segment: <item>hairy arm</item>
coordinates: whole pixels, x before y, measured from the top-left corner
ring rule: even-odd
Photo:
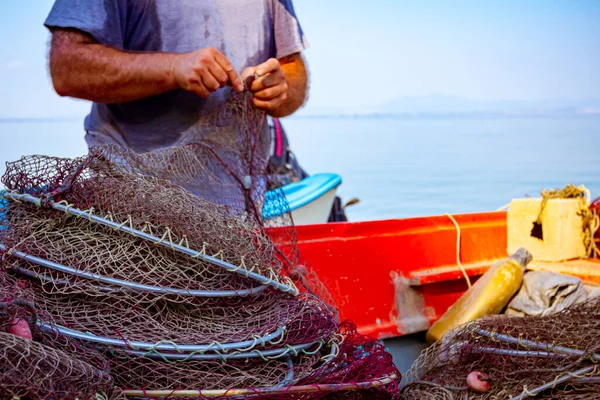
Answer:
[[[264,63],[257,66],[249,68],[242,73],[242,77],[254,74],[260,76],[252,84],[250,88],[254,95],[254,102],[255,106],[264,110],[273,117],[280,118],[290,115],[300,108],[306,100],[308,91],[308,75],[303,58],[299,52],[279,59],[270,59]]]
[[[231,82],[237,90],[242,90],[242,82],[230,62],[217,50],[208,48],[182,54],[162,53],[144,53],[124,51],[100,44],[87,34],[77,30],[57,29],[52,32],[50,55],[50,72],[55,90],[59,95],[79,98],[104,103],[118,103],[131,101],[159,94],[179,87],[196,93],[202,97],[207,97],[210,93]]]
[[[292,55],[279,59],[280,63],[288,84],[287,94],[286,99],[282,105],[273,110],[272,117],[282,117],[290,115],[299,109],[305,103],[308,92],[308,75],[304,61],[299,52]]]

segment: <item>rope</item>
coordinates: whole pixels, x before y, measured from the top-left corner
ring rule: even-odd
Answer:
[[[504,205],[497,209],[496,211],[500,212],[503,211],[507,211],[509,209],[510,203],[508,203]]]
[[[472,286],[470,279],[465,269],[460,260],[460,252],[461,232],[460,227],[457,222],[452,215],[448,214],[443,214],[451,220],[455,227],[457,232],[456,249],[456,261],[462,273],[469,288]]]

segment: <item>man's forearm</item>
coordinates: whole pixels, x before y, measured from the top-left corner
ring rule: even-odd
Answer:
[[[50,57],[50,71],[55,89],[60,96],[69,96],[104,103],[117,103],[131,101],[165,92],[176,88],[177,84],[173,78],[171,66],[173,62],[174,54],[157,53],[147,54],[121,51],[98,43],[85,34],[75,31],[64,31],[60,30],[53,33]]]
[[[285,73],[288,84],[287,98],[282,105],[269,112],[269,115],[276,118],[281,118],[292,114],[300,108],[305,103],[308,90],[308,74],[302,57],[298,54],[291,58],[292,59],[284,58],[280,60],[282,69]]]

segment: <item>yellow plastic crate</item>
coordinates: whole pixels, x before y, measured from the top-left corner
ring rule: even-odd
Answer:
[[[538,218],[541,208],[542,198],[532,199],[514,199],[510,204],[507,217],[508,253],[511,254],[520,247],[524,247],[533,255],[533,259],[537,261],[560,261],[586,257],[586,250],[584,244],[583,223],[580,215],[581,205],[580,199],[554,199],[548,200],[541,217],[541,231],[543,239],[539,239],[531,235],[534,223]]]

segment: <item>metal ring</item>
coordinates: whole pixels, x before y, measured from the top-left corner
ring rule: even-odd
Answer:
[[[246,277],[249,277],[263,284],[270,285],[281,291],[295,295],[299,294],[298,289],[266,277],[255,272],[243,269],[214,257],[204,255],[199,252],[175,243],[168,243],[157,237],[141,231],[114,222],[85,211],[72,207],[68,207],[60,203],[52,202],[49,204],[53,209],[67,213],[81,218],[128,233],[134,236],[142,238],[154,243],[162,245],[166,247],[188,255],[194,257],[201,255],[202,259],[213,264]],[[27,194],[22,194],[5,192],[0,195],[6,199],[10,200],[25,201],[34,204],[39,207],[41,206],[41,199]]]
[[[254,295],[261,292],[266,289],[265,285],[260,286],[250,289],[245,289],[237,291],[233,290],[228,290],[224,291],[220,290],[211,291],[207,290],[194,290],[167,288],[144,284],[140,284],[106,276],[82,271],[69,267],[19,251],[13,250],[11,255],[50,269],[79,277],[126,288],[134,291],[167,294],[172,294],[195,297],[230,297]],[[7,247],[0,243],[0,251],[8,251]],[[22,268],[16,268],[18,271]],[[30,276],[27,272],[23,272]],[[30,272],[29,270],[24,270]]]
[[[183,353],[202,352],[214,352],[219,351],[226,352],[232,350],[238,350],[254,346],[258,343],[264,344],[282,336],[286,330],[281,326],[274,332],[259,338],[248,340],[242,342],[228,343],[223,344],[215,342],[210,344],[203,344],[199,345],[191,344],[156,343],[137,341],[132,341],[121,339],[117,339],[94,335],[71,329],[54,324],[49,324],[42,322],[38,322],[37,325],[43,331],[49,333],[58,333],[64,336],[92,343],[117,347],[121,347],[139,349],[149,351],[167,351]]]
[[[255,350],[244,352],[238,352],[230,354],[224,354],[220,353],[212,354],[185,354],[161,353],[152,351],[146,352],[142,351],[125,349],[119,351],[121,352],[137,356],[141,356],[156,359],[164,359],[170,361],[197,361],[220,360],[226,361],[229,360],[240,360],[254,358],[268,358],[272,359],[280,357],[287,356],[290,351],[295,355],[321,342],[316,340],[315,342],[290,346],[282,348],[263,350]]]

